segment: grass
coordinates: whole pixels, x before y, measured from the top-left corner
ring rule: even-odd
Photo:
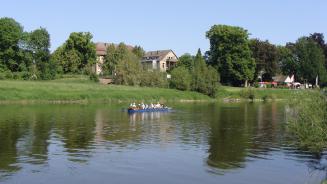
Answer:
[[[220,99],[246,99],[253,98],[259,100],[285,100],[292,99],[307,93],[311,93],[311,91],[309,90],[299,90],[287,89],[267,88],[246,88],[248,89],[238,87],[220,86],[217,94],[217,98]]]
[[[318,92],[317,92],[310,95],[310,98],[294,100],[293,104],[294,108],[293,106],[294,111],[291,115],[290,122],[289,120],[288,126],[289,130],[294,136],[297,144],[300,148],[311,151],[311,152],[320,153],[327,148],[327,101],[326,96]]]
[[[129,86],[107,85],[103,85],[92,82],[86,77],[82,76],[71,78],[66,78],[50,81],[31,81],[9,80],[0,80],[0,101],[4,103],[7,102],[20,102],[24,101],[29,102],[49,102],[49,101],[61,103],[80,102],[100,102],[123,101],[133,101],[131,100],[140,101],[171,101],[204,100],[211,100],[208,96],[194,92],[185,92],[172,89],[153,88],[133,87]]]
[[[0,80],[0,103],[13,103],[17,102],[36,103],[46,103],[50,102],[55,103],[77,103],[90,102],[103,103],[125,101],[142,101],[146,102],[161,101],[200,101],[231,100],[246,100],[250,99],[255,100],[264,100],[273,99],[271,100],[283,99],[287,100],[292,99],[302,94],[310,93],[306,90],[273,89],[242,88],[238,87],[219,86],[217,94],[217,98],[213,99],[205,95],[196,92],[184,91],[180,91],[173,89],[139,87],[112,85],[103,85],[90,81],[88,76],[78,75],[67,75],[60,79],[49,81],[33,81],[11,80]]]

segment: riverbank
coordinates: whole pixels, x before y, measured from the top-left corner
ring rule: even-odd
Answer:
[[[194,92],[185,92],[172,89],[153,88],[110,85],[103,85],[89,81],[89,80],[82,77],[80,78],[69,78],[50,81],[31,81],[9,80],[0,80],[0,103],[75,103],[106,103],[115,102],[146,101],[150,102],[159,101],[207,101],[214,100],[205,95]]]
[[[139,101],[150,102],[158,101],[167,102],[184,102],[207,101],[211,101],[232,102],[252,100],[256,101],[277,100],[287,100],[296,98],[300,95],[309,93],[311,91],[282,89],[268,89],[246,88],[219,86],[216,98],[211,98],[200,93],[188,91],[181,91],[173,89],[154,88],[113,85],[104,85],[92,82],[86,76],[76,76],[69,78],[65,78],[49,81],[33,81],[11,80],[0,80],[0,103],[4,104],[9,103],[19,103],[23,104],[36,103],[52,103],[57,104],[80,103],[100,103],[123,102]]]
[[[225,101],[242,101],[246,100],[261,101],[266,101],[273,100],[271,101],[282,100],[289,100],[302,97],[308,95],[309,95],[314,91],[312,90],[304,90],[290,89],[268,88],[244,88],[238,87],[220,86],[217,93],[217,99]]]

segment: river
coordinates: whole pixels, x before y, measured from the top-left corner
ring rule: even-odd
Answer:
[[[66,183],[130,183],[137,184],[154,183],[158,184],[207,183],[230,183],[245,184],[262,183],[269,184],[286,183],[290,184],[311,183],[319,183],[326,178],[326,155],[319,156],[298,150],[293,146],[286,129],[288,106],[283,103],[273,102],[269,103],[190,103],[172,104],[174,111],[167,113],[142,113],[129,115],[126,111],[122,110],[125,104],[93,105],[2,105],[0,109],[0,183],[45,183],[49,184]]]

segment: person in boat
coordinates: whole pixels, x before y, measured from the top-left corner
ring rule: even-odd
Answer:
[[[141,105],[141,109],[145,109],[145,105],[142,101]]]

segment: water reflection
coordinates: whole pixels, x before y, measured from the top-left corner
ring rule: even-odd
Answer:
[[[204,172],[222,174],[235,170],[246,170],[249,165],[253,165],[260,160],[269,160],[276,159],[276,155],[283,155],[279,160],[289,160],[298,163],[304,163],[306,167],[314,171],[320,170],[319,175],[326,173],[325,156],[315,157],[311,154],[299,151],[288,144],[288,140],[284,125],[286,113],[290,108],[280,103],[207,104],[175,104],[176,111],[172,113],[158,112],[128,114],[121,111],[120,105],[104,106],[72,105],[45,105],[21,106],[9,105],[0,109],[0,180],[9,180],[11,175],[34,171],[43,172],[42,168],[51,166],[51,160],[61,160],[61,167],[77,167],[81,163],[83,167],[96,163],[97,167],[102,162],[118,160],[118,166],[131,162],[141,164],[143,168],[152,167],[141,163],[153,163],[157,158],[153,158],[153,153],[157,153],[163,161],[160,166],[164,168],[174,165],[180,169],[175,172],[186,171],[190,173],[199,173],[194,167],[183,168],[183,164],[176,165],[182,157],[186,157],[190,163],[205,163],[205,167],[199,166]],[[121,154],[139,152],[141,160],[131,160],[128,155],[126,162],[119,162],[122,157],[115,155],[116,151]],[[114,166],[108,164],[102,169],[109,170]],[[172,155],[164,155],[167,151]],[[130,175],[133,170],[127,171]]]

